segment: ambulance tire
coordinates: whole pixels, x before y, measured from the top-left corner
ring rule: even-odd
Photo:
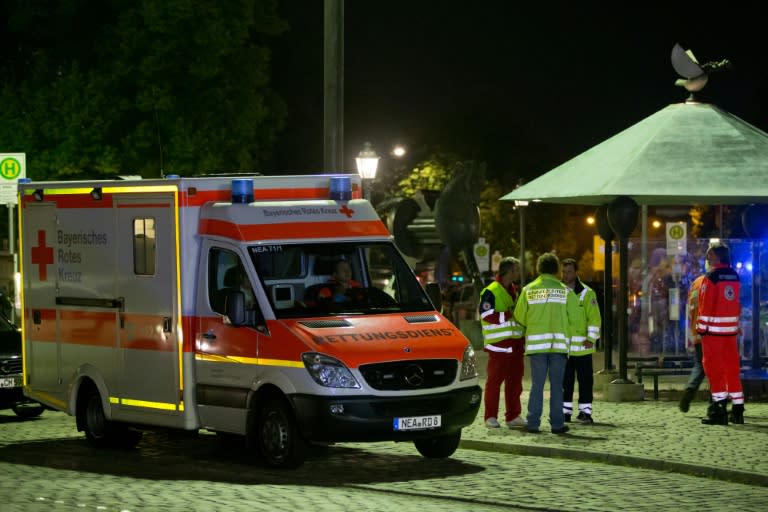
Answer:
[[[259,452],[266,463],[271,467],[285,469],[294,469],[302,465],[307,455],[308,447],[307,443],[300,434],[296,421],[290,408],[283,398],[270,398],[264,404],[260,411],[257,427],[257,433]]]
[[[26,419],[38,417],[44,412],[45,408],[42,404],[36,403],[25,403],[23,404],[17,404],[11,407],[13,411],[18,417]]]
[[[428,438],[414,440],[414,444],[419,453],[426,458],[446,458],[450,456],[455,452],[459,445],[461,437],[461,432],[460,430],[450,434]]]
[[[124,425],[107,420],[102,405],[100,396],[97,390],[92,387],[84,392],[82,406],[78,407],[77,414],[81,416],[77,424],[82,426],[89,444],[97,448],[112,448],[127,449],[134,448],[142,438],[142,433],[130,430]]]

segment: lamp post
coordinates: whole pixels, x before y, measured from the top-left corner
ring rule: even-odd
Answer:
[[[528,206],[529,202],[524,200],[515,200],[514,202],[519,214],[520,246],[520,284],[522,288],[526,283],[526,279],[525,250],[526,252],[525,243],[525,230],[524,209]]]
[[[370,201],[370,188],[371,182],[375,179],[379,161],[379,157],[369,142],[365,142],[363,149],[361,150],[356,158],[356,162],[357,170],[362,179],[365,199]]]

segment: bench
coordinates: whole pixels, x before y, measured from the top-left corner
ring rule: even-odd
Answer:
[[[627,358],[635,363],[635,375],[638,383],[642,384],[644,375],[653,378],[653,383],[654,399],[658,401],[659,393],[658,380],[660,376],[685,375],[690,375],[693,365],[692,357],[686,356],[648,356]]]

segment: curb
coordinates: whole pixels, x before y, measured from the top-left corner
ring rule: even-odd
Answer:
[[[627,466],[658,471],[665,471],[700,477],[704,476],[723,481],[762,487],[768,487],[768,475],[759,474],[707,466],[702,466],[648,458],[553,447],[534,446],[519,444],[501,443],[473,440],[461,440],[459,447],[465,449],[530,456],[545,457],[552,457],[622,466]]]

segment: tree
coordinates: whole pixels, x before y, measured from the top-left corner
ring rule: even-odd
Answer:
[[[284,122],[285,106],[269,86],[269,53],[266,42],[287,28],[276,15],[276,0],[232,0],[224,3],[201,0],[68,0],[46,1],[11,0],[1,9],[9,22],[2,53],[11,57],[0,62],[5,81],[0,94],[0,142],[5,151],[27,152],[29,175],[35,179],[96,178],[122,173],[158,177],[163,173],[191,175],[207,172],[256,172],[267,157]]]

